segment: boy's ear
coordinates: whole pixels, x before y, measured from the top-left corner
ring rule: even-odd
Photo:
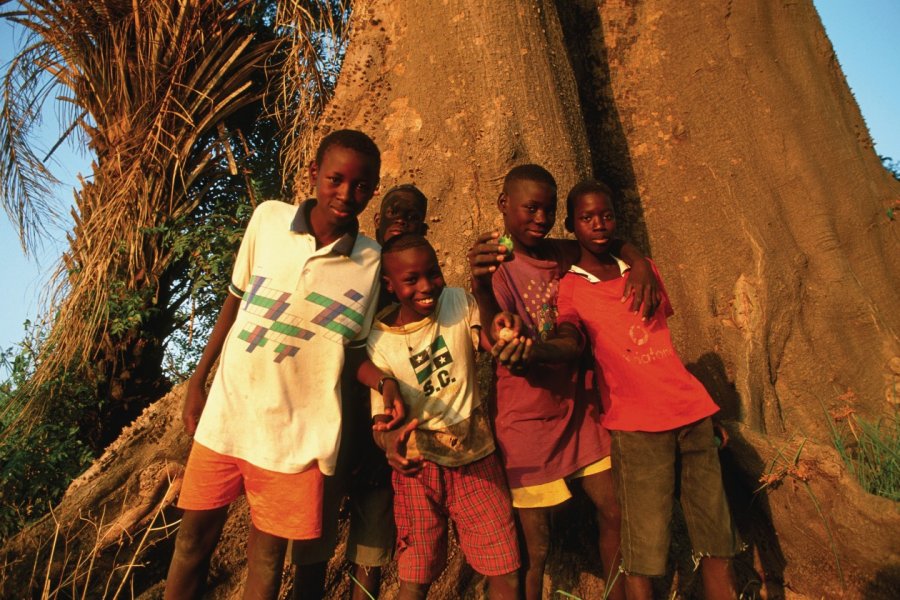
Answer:
[[[309,181],[313,189],[315,189],[318,172],[318,166],[315,160],[310,162],[308,169]]]
[[[420,233],[423,237],[424,236],[426,235],[429,229],[429,227],[428,223],[424,222],[423,222],[420,229]]]
[[[381,276],[382,280],[382,282],[386,290],[392,294],[394,294],[395,293],[392,285],[389,279],[386,275],[382,274]]]
[[[566,216],[564,222],[564,226],[566,231],[573,233],[574,231],[574,223],[572,217],[568,216]]]
[[[373,218],[374,226],[377,230],[380,224],[381,217],[380,210],[374,213]]]
[[[506,214],[506,208],[508,205],[508,196],[505,192],[501,192],[498,198],[497,202],[497,206],[499,210],[502,214]]]

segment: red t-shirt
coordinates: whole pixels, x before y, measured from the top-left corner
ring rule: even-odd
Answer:
[[[664,432],[694,422],[718,412],[718,407],[700,382],[684,367],[673,346],[666,319],[673,314],[669,299],[661,283],[662,303],[652,318],[646,322],[629,310],[629,304],[620,302],[628,275],[612,280],[602,281],[575,267],[560,281],[557,324],[568,322],[577,326],[586,334],[592,345],[595,359],[602,374],[600,386],[603,409],[602,423],[608,430]],[[660,281],[658,272],[653,264],[654,271]]]

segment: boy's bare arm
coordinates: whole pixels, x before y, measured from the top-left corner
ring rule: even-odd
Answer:
[[[193,436],[206,402],[206,383],[210,372],[221,352],[228,334],[236,318],[240,307],[241,299],[229,292],[224,302],[208,341],[195,370],[188,382],[182,417],[186,432]]]
[[[478,305],[480,322],[485,324],[494,322],[495,316],[502,311],[493,292],[492,277],[498,266],[504,259],[509,249],[498,243],[499,232],[493,231],[479,235],[467,254],[471,272],[471,285],[472,293]],[[484,348],[490,348],[497,339],[491,335],[491,328],[485,328],[481,331]]]
[[[528,364],[545,363],[551,364],[564,363],[572,363],[578,360],[581,355],[583,347],[583,339],[581,333],[576,326],[567,322],[557,325],[557,334],[543,342],[534,343],[527,358]]]
[[[396,379],[382,371],[368,358],[365,348],[348,348],[346,355],[346,366],[361,384],[379,392],[384,399],[383,416],[376,419],[373,429],[378,430],[392,429],[398,425],[405,419],[406,413],[399,387]]]

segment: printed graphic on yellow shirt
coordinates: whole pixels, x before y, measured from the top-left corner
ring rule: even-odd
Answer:
[[[439,336],[428,348],[410,356],[410,362],[416,375],[417,381],[422,387],[423,393],[427,396],[446,387],[456,381],[451,377],[449,368],[453,360],[443,336]]]

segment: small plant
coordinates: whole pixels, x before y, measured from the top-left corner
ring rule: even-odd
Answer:
[[[20,529],[25,523],[41,516],[60,498],[71,480],[87,466],[93,457],[91,449],[82,441],[78,423],[84,414],[97,411],[100,407],[91,387],[73,373],[64,370],[35,392],[48,393],[52,389],[60,400],[49,405],[44,419],[29,427],[18,421],[21,400],[17,395],[22,385],[32,374],[39,355],[38,350],[45,339],[46,328],[26,322],[26,337],[16,348],[0,351],[0,370],[5,376],[0,382],[0,487],[0,540]]]
[[[830,422],[834,444],[847,467],[863,487],[870,493],[888,498],[894,501],[900,501],[900,412],[894,409],[893,416],[873,422],[859,417],[851,407],[845,406],[830,411]]]

